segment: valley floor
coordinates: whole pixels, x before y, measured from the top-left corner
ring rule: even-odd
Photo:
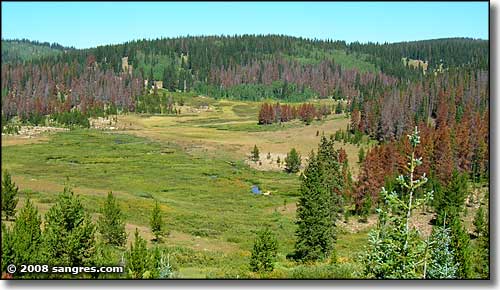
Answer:
[[[256,124],[258,103],[220,101],[207,110],[193,113],[187,110],[179,116],[118,115],[118,120],[107,128],[95,129],[78,129],[65,132],[48,132],[29,138],[22,136],[2,136],[2,169],[8,169],[21,191],[19,207],[30,197],[43,215],[55,201],[56,195],[68,184],[79,194],[86,208],[96,218],[108,192],[113,191],[126,215],[129,244],[136,228],[151,245],[152,234],[149,228],[149,216],[155,200],[160,202],[169,233],[161,242],[175,254],[179,277],[190,278],[240,277],[249,275],[248,264],[256,231],[264,225],[269,225],[277,235],[279,243],[278,265],[273,275],[277,277],[300,277],[305,274],[301,266],[287,260],[285,256],[293,251],[295,226],[295,213],[299,184],[298,175],[285,173],[275,160],[279,155],[282,160],[293,146],[300,152],[304,161],[311,150],[315,150],[322,134],[329,135],[340,129],[345,130],[349,120],[344,114],[333,115],[307,126],[298,121],[278,125],[260,126]],[[340,264],[337,275],[341,278],[352,278],[359,274],[360,266],[357,261],[367,237],[367,232],[376,222],[373,215],[367,224],[358,222],[356,218],[340,224],[341,232],[338,238],[337,260]],[[339,143],[346,151],[351,169],[356,177],[358,171],[357,160],[358,146]],[[259,148],[262,165],[248,160],[254,144]],[[251,185],[258,185],[262,190],[272,192],[269,196],[251,194]],[[316,276],[326,264],[317,264],[318,272],[309,275]]]

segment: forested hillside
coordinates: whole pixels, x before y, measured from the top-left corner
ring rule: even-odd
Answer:
[[[66,51],[74,49],[75,48],[66,48],[59,44],[55,43],[49,44],[51,43],[45,42],[43,43],[35,41],[31,41],[26,39],[20,40],[2,40],[2,63],[17,63],[31,60],[41,58],[46,56],[50,56],[57,55]]]
[[[370,55],[370,62],[378,65],[383,72],[390,74],[409,75],[401,65],[401,58],[408,58],[417,60],[428,61],[430,70],[439,69],[442,64],[445,68],[454,67],[470,67],[484,69],[488,69],[489,65],[488,58],[489,47],[488,41],[482,40],[463,38],[447,38],[445,39],[440,39],[381,44],[375,43],[362,44],[358,42],[351,43],[347,48],[349,52],[364,53]]]
[[[426,77],[421,70],[408,67],[401,61],[402,57],[426,60],[430,63],[428,71],[432,71],[442,63],[447,74],[438,77],[447,79],[448,72],[453,75],[455,70],[466,70],[463,74],[474,74],[477,79],[477,69],[484,70],[487,63],[488,41],[458,39],[427,41],[382,45],[353,43],[349,45],[342,41],[324,41],[272,35],[264,36],[245,35],[230,37],[186,37],[170,39],[143,40],[82,50],[68,50],[61,54],[61,46],[15,41],[3,41],[2,56],[2,111],[4,116],[20,115],[27,117],[32,114],[49,114],[60,109],[55,104],[66,102],[66,109],[81,103],[84,112],[107,103],[123,111],[133,111],[137,95],[141,93],[146,80],[163,81],[163,86],[171,91],[193,91],[219,98],[258,100],[270,98],[292,101],[304,101],[311,98],[324,98],[328,97],[352,99],[359,105],[370,99],[379,99],[381,94],[387,94],[388,87],[394,95],[393,85],[397,83],[400,90],[410,90],[405,79],[410,76],[414,83],[436,83],[433,76]],[[437,101],[431,98],[429,110],[435,110]],[[40,108],[36,102],[55,105]],[[88,85],[95,79],[101,79],[92,84],[93,90]],[[121,57],[128,57],[124,64]],[[10,48],[17,43],[16,49]]]

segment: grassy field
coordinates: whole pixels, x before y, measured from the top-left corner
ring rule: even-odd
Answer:
[[[20,207],[28,196],[33,200],[43,215],[56,200],[56,194],[69,184],[80,197],[88,211],[96,218],[108,191],[114,192],[126,216],[126,228],[130,241],[136,228],[151,244],[152,234],[149,228],[149,217],[155,200],[160,201],[169,233],[162,243],[174,253],[180,277],[192,278],[215,277],[247,277],[252,275],[247,268],[256,231],[268,224],[276,234],[280,243],[277,270],[273,273],[274,277],[313,277],[332,272],[327,262],[306,269],[287,260],[285,256],[293,251],[295,226],[295,205],[298,195],[299,180],[298,175],[276,171],[256,170],[245,163],[251,148],[256,144],[262,153],[285,154],[294,146],[305,156],[317,146],[320,137],[316,133],[332,134],[337,130],[346,128],[348,120],[342,113],[308,125],[296,121],[281,125],[260,126],[255,122],[259,103],[219,101],[208,100],[209,108],[198,113],[184,113],[178,116],[119,115],[118,120],[119,130],[76,129],[68,132],[45,134],[28,139],[21,136],[2,136],[2,168],[10,171],[14,180],[21,190]],[[366,237],[366,233],[348,234],[339,245],[339,260],[348,265],[340,266],[339,271],[352,274],[356,250],[350,247]],[[353,168],[356,164],[358,146],[338,144],[346,149]],[[272,191],[271,196],[251,195],[250,187],[257,184],[263,191]],[[184,95],[187,107],[192,105],[198,97]]]
[[[182,146],[186,152],[200,151],[210,155],[216,152],[223,151],[225,155],[237,160],[244,160],[255,144],[263,154],[286,154],[294,147],[304,156],[308,155],[312,149],[316,149],[322,134],[329,135],[340,129],[345,130],[350,120],[344,114],[332,115],[321,121],[316,121],[308,126],[299,121],[261,126],[257,125],[257,116],[260,103],[256,102],[243,102],[222,100],[217,102],[211,102],[209,98],[204,98],[211,104],[208,109],[195,114],[187,113],[191,107],[187,106],[180,116],[149,116],[129,115],[119,116],[119,126],[127,129],[123,133],[139,136],[162,142],[173,142]],[[358,168],[356,164],[359,147],[349,144],[338,143],[338,147],[342,147],[346,150],[353,175],[357,176]],[[190,98],[184,95],[183,98],[187,104],[200,97]],[[332,100],[322,100],[317,103],[332,103]],[[173,98],[182,98],[178,95]]]

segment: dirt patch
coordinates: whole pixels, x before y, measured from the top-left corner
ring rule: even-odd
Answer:
[[[89,121],[91,128],[99,129],[104,130],[116,130],[118,129],[117,124],[117,119],[116,117],[102,118],[104,117],[99,117],[97,118],[89,118]]]
[[[46,135],[53,133],[58,132],[68,131],[70,129],[64,128],[45,126],[21,126],[21,129],[19,130],[19,134],[8,134],[2,133],[2,146],[23,145],[36,143],[46,141],[50,138]]]
[[[489,213],[488,204],[486,197],[488,194],[488,190],[487,186],[482,188],[473,188],[471,193],[467,199],[465,203],[466,205],[465,210],[465,214],[463,218],[464,224],[467,229],[469,233],[473,233],[475,228],[473,224],[474,219],[478,209],[482,206],[485,212],[486,220],[488,220]]]
[[[377,226],[378,218],[377,214],[369,215],[366,221],[361,221],[360,217],[356,216],[350,217],[347,223],[341,220],[337,222],[337,226],[338,226],[349,233],[357,233],[362,232]],[[410,221],[410,227],[418,229],[425,238],[430,235],[432,231],[432,227],[431,222],[435,217],[435,213],[430,213],[420,210],[413,212],[412,217]],[[294,217],[297,209],[297,205],[294,201],[285,205],[277,207],[269,208],[267,212],[272,212],[277,211],[283,214]]]
[[[148,245],[152,245],[153,244],[152,240],[154,236],[149,228],[145,226],[135,225],[137,224],[126,223],[125,226],[125,230],[127,234],[127,246],[130,246],[134,241],[135,230],[137,229],[139,233],[139,235],[147,241]]]
[[[44,133],[53,132],[67,131],[70,129],[64,128],[45,126],[21,126],[20,131],[19,129],[19,134],[14,134],[16,135],[2,133],[2,136],[6,135],[9,136],[17,136],[21,138],[31,138],[35,137]]]
[[[177,244],[189,247],[195,250],[202,251],[218,251],[227,253],[228,252],[233,252],[239,250],[238,246],[232,243],[227,242],[219,240],[211,239],[203,237],[195,236],[181,232],[176,231],[172,231],[169,236],[165,240],[170,244]]]
[[[359,217],[355,216],[349,218],[347,224],[345,221],[341,221],[337,223],[337,224],[345,230],[350,233],[358,233],[374,227],[377,225],[377,216],[375,215],[371,215],[367,217],[366,222],[362,222]]]
[[[185,105],[181,107],[180,108],[180,113],[183,114],[199,114],[203,112],[213,112],[214,110],[214,108],[208,105],[203,105],[196,107],[194,107]]]
[[[435,213],[429,213],[422,210],[415,210],[412,214],[410,221],[410,229],[417,229],[421,233],[424,238],[430,235],[432,231],[432,226],[431,222],[435,217]],[[343,222],[341,224],[344,229],[351,233],[356,233],[368,230],[368,229],[376,227],[378,222],[378,217],[375,213],[367,217],[366,223],[362,221],[358,216],[351,217],[347,223]]]
[[[276,211],[285,215],[291,216],[295,216],[295,213],[297,209],[297,203],[295,202],[289,202],[291,203],[286,203],[286,205],[281,206],[274,208],[275,207],[268,209],[268,212],[272,213],[272,212]]]
[[[16,135],[12,136],[2,135],[2,140],[1,145],[2,147],[6,146],[23,145],[34,144],[49,141],[50,137],[46,135],[39,135],[35,137],[29,138],[24,137]]]

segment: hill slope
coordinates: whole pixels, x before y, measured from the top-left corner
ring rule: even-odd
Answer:
[[[24,39],[22,40],[2,40],[2,63],[8,63],[21,62],[23,61],[37,59],[48,56],[54,56],[62,53],[66,50],[69,50],[73,48],[66,48],[60,45],[55,43],[51,44],[47,42],[42,43],[35,41],[31,41]]]

